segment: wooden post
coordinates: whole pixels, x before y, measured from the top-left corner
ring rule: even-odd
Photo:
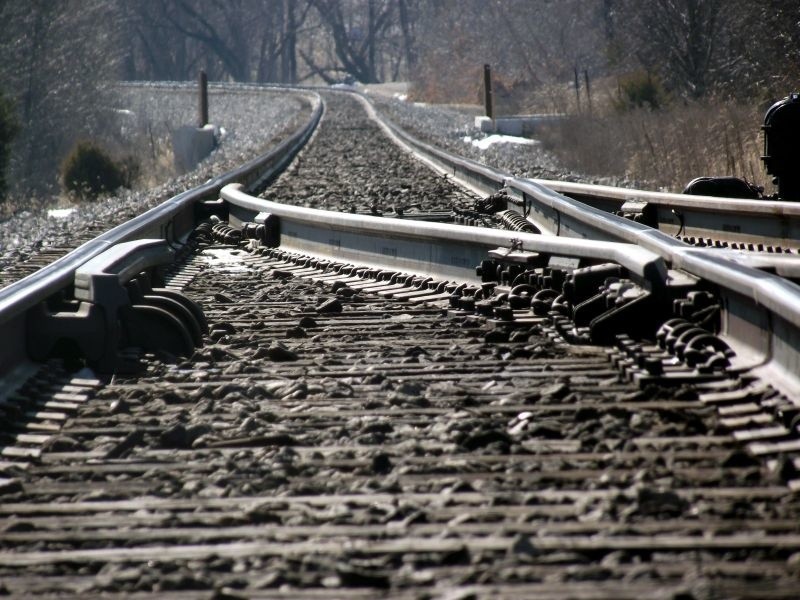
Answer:
[[[574,69],[574,84],[575,88],[577,109],[577,113],[581,113],[580,100],[580,89],[579,74],[577,66]]]
[[[592,114],[592,105],[591,94],[590,81],[588,73],[588,70],[584,69],[584,76],[587,102],[588,106],[588,112],[591,117]]]
[[[489,64],[484,64],[484,93],[485,115],[491,119],[494,119],[493,106],[493,95],[491,75],[491,68]]]
[[[208,89],[207,76],[205,71],[201,70],[199,76],[199,127],[204,127],[209,122],[208,107]]]

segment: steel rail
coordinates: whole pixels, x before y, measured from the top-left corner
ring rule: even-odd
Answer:
[[[360,96],[372,115],[392,138],[438,170],[479,193],[489,195],[505,189],[519,202],[518,209],[545,234],[634,243],[660,254],[670,264],[676,253],[692,247],[665,231],[613,214],[610,210],[618,210],[624,200],[668,199],[670,203],[663,203],[663,211],[667,211],[671,219],[675,219],[674,209],[695,207],[699,211],[705,211],[712,219],[716,211],[722,211],[728,200],[718,198],[647,192],[617,188],[607,188],[562,182],[548,182],[518,178],[499,169],[487,166],[435,147],[419,140],[377,113],[367,99]],[[736,210],[728,210],[725,218],[737,214],[753,231],[758,217],[769,217],[772,229],[789,232],[797,228],[797,243],[800,244],[800,204],[785,202],[770,202],[742,200],[730,200]],[[714,248],[713,251],[722,253],[738,263],[756,268],[767,268],[787,277],[800,277],[800,260],[784,255],[743,252]],[[601,190],[594,198],[600,198],[604,189],[618,191],[614,207],[601,207],[586,203],[560,193],[557,188],[567,190],[597,188]],[[784,233],[780,240],[790,241],[795,234]],[[730,225],[733,230],[744,226]],[[765,238],[758,237],[759,242],[765,242]],[[717,231],[725,226],[724,221]]]
[[[659,229],[673,236],[682,230],[685,236],[704,238],[723,235],[726,240],[746,243],[765,244],[795,248],[800,247],[800,203],[786,201],[738,199],[659,192],[599,185],[536,179],[536,183],[605,211],[617,211],[628,201],[646,202],[656,209],[655,218]]]
[[[687,263],[685,256],[705,255],[710,252],[732,264],[732,268],[750,269],[754,276],[759,276],[758,269],[766,269],[787,277],[800,277],[800,259],[785,255],[740,252],[721,249],[697,249],[663,232],[643,224],[618,216],[563,195],[538,181],[514,177],[500,170],[451,153],[422,142],[378,114],[367,100],[360,96],[369,109],[370,113],[391,137],[425,161],[448,173],[460,182],[484,194],[492,194],[504,188],[519,199],[530,220],[548,234],[636,244],[661,256],[669,265],[679,268]],[[740,200],[736,204],[765,214],[800,215],[800,205],[781,201],[774,209],[767,208],[770,203]],[[719,206],[725,202],[717,198],[695,197],[674,194],[665,196],[679,196],[681,201],[691,203],[691,197],[710,201],[706,206]]]
[[[178,241],[195,227],[194,207],[200,201],[217,198],[222,187],[234,182],[253,188],[278,174],[291,160],[312,134],[321,118],[324,106],[319,95],[305,90],[296,90],[311,99],[313,108],[308,120],[289,137],[269,151],[237,168],[213,178],[202,185],[178,194],[163,203],[91,240],[40,270],[0,290],[0,327],[6,339],[25,340],[25,313],[38,303],[72,285],[75,272],[79,267],[114,245],[123,242],[150,237]],[[5,344],[0,352],[0,373],[25,357],[25,344]]]
[[[400,221],[285,206],[245,195],[240,186],[228,185],[238,179],[246,186],[280,172],[310,136],[324,109],[319,102],[308,124],[271,152],[241,168],[173,198],[141,216],[102,235],[42,271],[0,291],[0,322],[5,330],[24,335],[24,310],[71,284],[75,269],[115,243],[149,237],[175,240],[194,226],[194,204],[219,194],[230,204],[233,219],[251,220],[259,213],[271,213],[280,219],[282,243],[289,247],[350,260],[366,260],[395,269],[409,269],[444,277],[459,277],[474,281],[473,269],[492,247],[516,248],[557,256],[575,256],[619,263],[651,290],[666,284],[672,276],[668,268],[680,269],[718,285],[725,303],[724,335],[748,351],[748,366],[777,365],[782,373],[796,373],[800,354],[800,286],[729,259],[722,253],[712,256],[651,228],[583,204],[536,183],[520,179],[429,146],[380,119],[363,98],[372,115],[400,145],[486,194],[506,187],[519,201],[523,210],[543,224],[555,225],[553,235],[537,235],[431,223]]]
[[[800,278],[800,258],[785,254],[770,254],[714,248],[700,249],[685,243],[657,229],[604,211],[564,196],[532,180],[512,178],[506,181],[506,186],[521,196],[525,205],[541,219],[548,218],[558,224],[557,234],[577,234],[581,237],[590,237],[632,243],[648,249],[660,255],[671,265],[681,264],[680,255],[689,252],[705,254],[713,254],[743,267],[770,270],[785,277]]]
[[[281,229],[289,244],[301,249],[353,257],[359,252],[371,254],[373,259],[383,254],[383,263],[402,251],[397,245],[385,245],[377,249],[374,242],[344,241],[344,235],[330,237],[331,232],[353,232],[360,226],[372,229],[374,235],[400,239],[423,238],[426,234],[445,235],[462,245],[472,243],[484,250],[488,245],[517,246],[525,250],[565,256],[589,256],[617,262],[648,281],[650,287],[657,287],[670,276],[664,265],[651,257],[658,256],[672,269],[680,270],[717,285],[723,304],[723,336],[740,352],[742,369],[767,368],[800,397],[800,384],[796,376],[800,369],[800,285],[755,267],[772,267],[771,261],[763,254],[752,260],[742,253],[698,249],[652,228],[583,204],[529,180],[510,177],[500,171],[451,154],[422,142],[379,117],[366,99],[360,96],[371,114],[396,141],[426,162],[446,171],[459,181],[483,193],[492,193],[502,188],[510,189],[531,210],[547,216],[558,225],[554,233],[561,234],[562,241],[553,241],[560,236],[488,232],[481,228],[411,224],[407,230],[400,222],[387,223],[377,219],[374,224],[366,225],[374,218],[336,214],[317,224],[326,231],[315,230],[309,224],[322,216],[323,210],[301,214],[305,209],[293,209],[247,196],[234,186],[223,189],[222,198],[249,212],[270,212],[288,221]],[[416,261],[422,271],[438,270],[443,277],[454,270],[441,265],[458,261],[451,253],[445,258],[429,258],[427,267]],[[777,256],[778,269],[790,274],[796,273],[800,261]],[[644,263],[634,264],[645,256],[649,268],[645,277]],[[419,250],[405,249],[406,256],[414,256]],[[630,254],[619,259],[626,246]],[[580,237],[593,239],[588,246]],[[341,246],[351,246],[349,255]],[[433,257],[437,252],[428,250],[428,256]]]
[[[475,266],[485,259],[487,250],[501,247],[510,249],[519,246],[530,251],[551,255],[577,257],[617,262],[643,283],[656,287],[666,285],[668,275],[665,263],[658,255],[645,249],[617,242],[571,239],[478,227],[386,218],[290,206],[247,195],[240,185],[233,184],[221,189],[220,197],[243,212],[232,207],[230,212],[242,221],[252,220],[260,212],[280,218],[281,246],[308,252],[316,252],[329,258],[353,260],[387,268],[403,268],[440,277],[457,277],[467,280],[475,280]]]
[[[620,210],[625,202],[633,201],[644,202],[654,207],[658,229],[663,235],[664,243],[682,231],[685,237],[705,238],[722,236],[729,241],[796,248],[800,247],[800,203],[792,202],[736,199],[657,192],[615,187],[536,179],[519,179],[503,171],[445,151],[417,139],[377,113],[367,98],[360,96],[370,112],[388,134],[404,145],[423,155],[428,162],[484,195],[494,193],[505,187],[530,201],[524,207],[531,221],[543,231],[560,235],[633,241],[637,231],[652,228],[611,213]],[[547,194],[547,190],[556,192],[557,197]]]
[[[517,199],[520,211],[545,234],[561,236],[638,244],[660,254],[665,260],[670,261],[672,252],[679,248],[690,248],[686,243],[650,227],[590,206],[556,192],[532,180],[517,178],[506,172],[448,152],[419,140],[379,115],[368,100],[359,96],[370,114],[391,138],[430,165],[480,194],[489,195],[504,189]]]
[[[401,220],[326,211],[284,205],[247,195],[235,184],[221,189],[221,197],[232,205],[230,211],[242,222],[254,220],[258,214],[279,217],[282,248],[333,260],[353,261],[384,269],[407,270],[442,278],[455,278],[475,284],[480,283],[472,271],[493,247],[511,248],[557,256],[590,258],[599,261],[612,261],[624,266],[633,277],[655,291],[666,285],[675,272],[667,270],[663,258],[653,251],[633,244],[558,237],[463,226]],[[727,259],[721,255],[683,245],[671,255],[672,267],[717,285],[723,302],[723,335],[741,356],[737,364],[741,369],[768,368],[781,382],[781,386],[800,394],[797,375],[800,371],[800,286],[783,278]]]

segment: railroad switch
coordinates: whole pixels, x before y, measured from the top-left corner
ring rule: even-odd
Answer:
[[[764,132],[764,151],[761,157],[767,173],[773,176],[773,183],[778,187],[778,194],[770,198],[791,201],[800,201],[800,162],[798,158],[797,145],[800,138],[800,94],[795,92],[775,103],[767,110],[762,128]],[[683,191],[684,194],[704,195],[731,198],[757,199],[764,198],[763,189],[752,184],[746,180],[733,177],[698,177],[690,182]]]
[[[229,206],[227,202],[218,198],[212,198],[203,200],[194,204],[195,222],[200,223],[207,221],[210,219],[227,220],[229,210]]]
[[[54,355],[78,361],[86,361],[99,372],[114,372],[122,367],[118,350],[127,347],[137,347],[150,352],[164,352],[174,356],[191,354],[196,347],[203,345],[202,336],[209,331],[201,307],[179,292],[153,286],[152,281],[160,279],[158,269],[173,260],[174,252],[164,240],[139,240],[116,245],[83,265],[75,273],[74,298],[56,297],[40,304],[27,315],[28,353],[33,360],[43,360]]]
[[[496,193],[485,198],[476,200],[470,209],[458,208],[454,210],[454,223],[469,226],[482,226],[521,232],[525,232],[538,234],[542,232],[526,218],[527,213],[524,206],[520,209],[518,201],[510,195],[507,188],[503,188]],[[517,208],[510,208],[511,204]]]
[[[519,250],[496,249],[476,270],[483,282],[481,287],[468,288],[450,296],[451,314],[461,316],[474,315],[486,319],[495,327],[509,330],[537,323],[548,323],[562,338],[572,343],[617,346],[615,361],[627,376],[642,382],[664,380],[672,384],[684,381],[713,381],[725,376],[734,354],[730,347],[716,334],[720,329],[721,307],[718,298],[709,290],[700,289],[700,281],[686,273],[670,271],[666,286],[655,289],[635,279],[617,263],[584,264],[585,260],[551,256]]]

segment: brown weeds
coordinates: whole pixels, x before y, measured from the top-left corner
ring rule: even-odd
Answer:
[[[656,111],[641,107],[627,112],[594,117],[586,115],[569,116],[541,134],[543,143],[570,169],[594,176],[616,176],[649,183],[660,189],[680,192],[689,181],[699,176],[732,176],[741,177],[765,188],[766,194],[774,191],[760,161],[761,143],[760,125],[764,116],[755,108],[718,100],[678,104]]]

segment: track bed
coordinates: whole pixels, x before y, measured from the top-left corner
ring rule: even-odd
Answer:
[[[406,215],[413,219],[421,213],[439,212],[450,213],[454,208],[470,206],[477,198],[414,159],[391,141],[368,115],[359,101],[349,94],[329,93],[324,95],[326,111],[314,138],[284,175],[261,194],[263,198],[283,203],[322,209],[392,216]]]
[[[75,593],[87,598],[122,592],[157,598],[388,597],[674,598],[681,597],[796,598],[800,504],[717,424],[716,410],[697,400],[697,388],[642,390],[622,379],[603,348],[566,346],[542,321],[508,339],[477,321],[448,317],[444,300],[422,304],[360,289],[356,281],[228,247],[208,247],[173,276],[172,282],[204,306],[212,329],[208,343],[191,358],[171,365],[152,355],[140,357],[146,370],[135,376],[118,376],[77,404],[61,433],[49,441],[40,459],[18,476],[20,490],[4,496],[0,511],[0,581],[7,592],[23,598]]]

